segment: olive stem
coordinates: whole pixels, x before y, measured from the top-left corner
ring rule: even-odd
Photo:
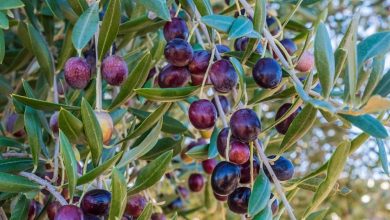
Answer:
[[[34,174],[26,172],[20,172],[19,175],[23,176],[43,186],[59,201],[61,205],[68,205],[67,201],[64,198],[54,187],[53,185],[52,185],[47,181],[39,177]]]
[[[257,141],[254,141],[254,145],[255,144],[258,151],[259,156],[261,160],[265,166],[269,173],[274,183],[276,191],[277,191],[283,202],[289,216],[291,220],[296,220],[296,218],[294,215],[293,210],[288,201],[284,193],[282,186],[276,176],[270,164],[268,159],[263,150]]]
[[[253,142],[254,141],[250,142],[250,185],[251,189],[253,188],[254,176],[254,169],[253,165],[254,167],[253,163],[254,155],[253,156],[254,152],[254,146]]]
[[[55,142],[54,157],[53,155],[54,159],[54,167],[53,178],[51,180],[52,182],[56,182],[58,178],[59,163],[58,159],[59,155],[59,141],[58,137],[55,138]]]
[[[223,124],[224,128],[228,127],[228,122],[227,124],[226,116],[223,110],[219,97],[215,91],[214,92],[214,99],[217,106],[217,109],[218,111]]]

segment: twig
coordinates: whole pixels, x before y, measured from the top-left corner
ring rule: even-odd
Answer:
[[[52,185],[47,181],[39,177],[34,174],[26,172],[20,172],[19,175],[23,176],[43,186],[59,201],[61,205],[68,205],[67,201],[64,198],[55,188],[53,185]]]
[[[53,155],[54,159],[54,168],[53,177],[51,181],[54,182],[56,182],[58,178],[59,162],[58,163],[59,151],[59,141],[58,137],[56,137],[55,144],[54,157]]]
[[[289,216],[291,220],[296,220],[296,218],[294,215],[293,210],[288,201],[284,193],[282,186],[276,176],[269,162],[269,161],[260,145],[259,145],[257,141],[254,141],[254,145],[255,144],[258,151],[259,156],[262,161],[267,169],[274,183],[275,187],[276,190],[281,198]]]

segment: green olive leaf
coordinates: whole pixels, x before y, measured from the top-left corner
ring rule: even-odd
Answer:
[[[98,28],[99,22],[99,7],[98,3],[93,3],[88,9],[83,12],[77,21],[73,29],[72,36],[72,40],[74,47],[78,50],[80,50],[85,47],[90,40],[94,35]],[[79,0],[74,0],[77,1]]]
[[[196,94],[196,93],[200,87],[201,86],[187,86],[189,87],[171,88],[146,88],[136,89],[135,91],[138,95],[142,96],[151,101],[170,102],[179,101],[184,100],[189,97]]]
[[[20,176],[6,173],[0,173],[0,191],[3,192],[8,192],[15,193],[26,192],[34,190],[34,191],[38,191],[41,189],[40,185],[36,184],[36,183],[31,181],[25,177]]]
[[[253,187],[249,200],[248,209],[248,214],[251,216],[255,216],[259,213],[264,209],[266,209],[267,204],[268,204],[271,193],[271,185],[267,176],[262,172],[261,173],[261,174],[257,176],[255,181]]]
[[[120,173],[118,169],[114,167],[112,171],[111,179],[112,177],[111,188],[112,196],[110,209],[109,214],[109,220],[113,220],[120,219],[122,216],[124,212],[126,207],[127,194],[127,183],[122,173]]]
[[[81,15],[82,13],[88,9],[88,5],[86,1],[84,0],[67,0],[69,4],[73,10],[77,15]]]
[[[70,196],[71,201],[72,199],[76,188],[77,182],[77,177],[78,179],[77,172],[77,162],[72,146],[67,138],[64,133],[60,130],[59,135],[60,145],[61,155],[65,166],[65,170],[68,182],[68,188]]]
[[[18,199],[12,211],[11,215],[10,220],[17,220],[24,219],[28,219],[29,208],[30,202],[26,197],[25,195],[21,194]]]

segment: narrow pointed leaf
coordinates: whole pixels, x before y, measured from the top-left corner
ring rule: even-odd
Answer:
[[[375,88],[378,84],[382,75],[384,70],[385,62],[384,56],[377,56],[379,57],[375,57],[372,64],[372,69],[369,78],[365,87],[364,92],[362,98],[364,104],[369,98],[373,92]]]
[[[255,216],[254,216],[253,220],[272,220],[272,211],[270,206],[269,208],[269,204],[267,207],[263,209],[260,213]]]
[[[99,33],[98,46],[98,60],[102,60],[104,56],[109,49],[113,43],[118,32],[120,23],[121,15],[121,1],[119,0],[110,0],[106,11],[103,20],[101,28]]]
[[[42,188],[37,184],[24,177],[16,175],[5,173],[0,173],[0,192],[10,192],[15,193],[26,192],[34,190],[38,191]]]
[[[321,22],[318,27],[315,39],[314,48],[315,62],[319,76],[320,81],[322,90],[321,90],[324,97],[327,98],[332,90],[333,85],[333,81],[335,77],[335,60],[328,32],[325,25]]]
[[[196,94],[196,93],[200,87],[198,86],[187,86],[189,87],[171,88],[146,88],[136,89],[135,91],[138,95],[142,96],[151,101],[169,102],[178,101],[184,100],[189,97]]]
[[[79,110],[80,108],[75,106],[71,106],[67,105],[54,103],[28,97],[15,94],[12,94],[12,97],[18,101],[30,107],[38,110],[49,111],[58,111],[62,108],[69,110]]]
[[[316,119],[317,109],[312,106],[311,104],[307,104],[292,122],[287,131],[281,144],[279,152],[281,153],[286,151],[309,131],[313,125]]]
[[[74,46],[77,50],[80,50],[86,46],[86,45],[89,41],[94,35],[97,30],[99,21],[99,18],[98,3],[95,3],[92,5],[85,11],[83,13],[79,18],[76,23],[73,29],[72,37],[72,41]]]
[[[147,10],[149,10],[153,12],[160,18],[167,21],[170,21],[170,15],[167,2],[165,1],[167,0],[155,0],[151,1],[137,0],[137,3],[139,3],[144,6]]]
[[[169,165],[172,158],[172,153],[171,151],[163,154],[151,162],[141,169],[139,173],[135,182],[134,186],[128,190],[128,195],[132,195],[137,193],[145,189],[150,187],[160,180],[161,178],[165,173],[165,172]]]
[[[101,157],[103,147],[103,143],[102,132],[98,121],[94,112],[92,108],[89,104],[85,99],[83,99],[81,105],[81,113],[84,130],[89,147],[91,152],[93,164],[96,166],[98,165]]]
[[[235,20],[234,18],[230,16],[218,15],[206,15],[208,16],[203,16],[201,19],[202,22],[208,26],[222,32],[228,33]]]
[[[386,97],[389,93],[390,95],[390,69],[381,79],[378,84],[375,88],[373,92],[373,95],[377,95],[376,94],[383,96],[381,97]]]
[[[210,138],[210,141],[208,151],[208,158],[214,158],[218,156],[217,141],[218,135],[220,131],[217,127],[216,125],[215,127]]]
[[[264,208],[265,209],[268,203],[271,193],[271,185],[267,176],[262,172],[261,174],[257,176],[255,181],[253,187],[249,200],[248,209],[248,213],[250,216],[254,216],[261,212]]]
[[[339,114],[340,116],[350,122],[355,126],[361,129],[361,130],[374,137],[383,139],[388,137],[388,135],[387,131],[383,125],[375,118],[370,115],[362,115],[356,116],[343,114]]]
[[[337,182],[339,176],[343,170],[344,166],[348,157],[348,153],[350,149],[351,143],[347,141],[343,141],[336,149],[331,158],[328,165],[326,178],[319,186],[311,202],[307,208],[304,213],[304,217],[306,217],[314,211],[328,196],[331,191],[332,191],[333,187]]]
[[[85,139],[83,125],[81,121],[71,113],[65,109],[61,109],[59,113],[58,121],[59,127],[62,131],[68,138],[73,144],[82,143]]]
[[[389,175],[389,164],[387,156],[385,143],[382,139],[378,139],[378,137],[376,140],[378,147],[379,158],[383,169],[386,174]]]
[[[42,145],[44,145],[42,137],[42,131],[37,113],[35,110],[27,106],[25,109],[24,119],[25,123],[25,128],[28,136],[28,140],[30,147],[31,152],[34,163],[34,167],[38,167],[39,156],[41,151]]]
[[[77,185],[82,185],[91,181],[92,181],[100,175],[102,174],[114,166],[119,159],[122,155],[123,153],[121,152],[109,159],[99,166],[93,169],[87,173],[77,179]]]
[[[11,9],[24,7],[24,3],[20,0],[7,0],[5,1],[1,1],[0,4],[0,10],[6,10]]]
[[[112,196],[110,209],[109,214],[109,220],[114,220],[121,219],[126,207],[127,195],[127,183],[122,173],[120,173],[118,169],[114,168],[112,172],[111,178],[112,180],[111,184],[111,188]]]
[[[32,169],[33,167],[33,163],[32,159],[28,158],[7,158],[9,159],[4,159],[0,160],[0,172],[11,173],[15,173],[27,170],[28,169]]]
[[[239,16],[233,23],[229,30],[229,34],[228,32],[229,38],[227,39],[237,39],[237,38],[245,36],[253,31],[253,23],[247,17],[243,16]]]
[[[148,203],[146,207],[144,209],[141,214],[137,219],[138,220],[147,220],[151,219],[151,217],[153,210],[153,205],[152,203]]]
[[[120,168],[124,166],[141,157],[147,153],[156,145],[161,129],[162,125],[162,121],[160,120],[157,124],[152,130],[139,145],[135,147],[130,149],[129,151],[125,152],[122,158],[116,167]]]
[[[15,220],[28,219],[29,208],[30,202],[26,197],[25,195],[21,194],[18,199],[12,211],[11,215],[10,220]]]
[[[68,188],[70,196],[70,199],[72,199],[74,194],[77,183],[77,162],[72,146],[67,138],[64,133],[60,130],[59,135],[60,145],[61,155],[65,166],[65,170],[68,182]]]
[[[360,69],[365,61],[370,58],[374,57],[378,55],[385,55],[389,50],[390,52],[390,46],[388,42],[390,42],[390,31],[386,31],[388,32],[382,32],[376,33],[366,38],[357,45],[357,52],[359,68]]]
[[[84,0],[68,0],[69,5],[70,5],[74,12],[76,12],[77,15],[81,15],[84,11],[88,9],[88,5],[86,1]]]

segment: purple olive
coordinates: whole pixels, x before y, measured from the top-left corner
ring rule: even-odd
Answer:
[[[234,43],[234,47],[236,51],[246,51],[249,42],[249,38],[247,37],[242,37],[237,39],[236,39]],[[258,43],[257,47],[255,51],[258,54],[262,54],[263,52],[263,48],[261,44],[262,43]]]
[[[177,17],[173,18],[172,18],[170,22],[167,22],[164,26],[163,30],[164,36],[167,42],[172,40],[176,38],[181,38],[179,39],[187,40],[187,39],[189,35],[189,31],[185,21],[181,18]]]
[[[205,74],[210,61],[211,53],[205,50],[199,50],[194,52],[193,57],[191,61],[188,66],[188,68],[191,73],[192,74],[199,75],[203,75]]]
[[[128,68],[126,63],[123,58],[115,55],[113,55],[107,57],[103,60],[101,70],[103,79],[109,84],[114,86],[118,86],[122,84],[125,79],[126,81],[126,79],[128,75]]]
[[[275,126],[276,130],[281,134],[286,134],[287,131],[292,122],[299,113],[301,111],[301,107],[300,106],[297,110],[288,117]],[[286,103],[282,105],[278,110],[275,117],[275,120],[277,120],[283,116],[288,110],[292,105],[291,103]]]
[[[214,169],[217,164],[217,160],[213,158],[209,159],[202,161],[202,166],[204,171],[208,174],[212,174],[212,173]]]
[[[58,201],[54,201],[50,203],[47,207],[47,212],[46,210],[49,220],[54,220],[55,216],[61,207],[61,205]]]
[[[257,139],[257,137],[259,134],[261,130],[261,123],[259,119],[254,111],[250,109],[241,109],[233,113],[233,114],[230,120],[230,126],[232,134],[234,137],[244,142],[249,142]]]
[[[184,86],[189,82],[190,78],[190,74],[187,68],[185,67],[179,67],[171,65],[168,64],[168,65],[164,67],[161,71],[158,76],[158,83],[161,88],[175,88]]]
[[[64,73],[65,79],[69,86],[70,86],[75,89],[84,89],[88,84],[91,78],[91,69],[89,65],[85,59],[78,57],[71,57],[73,58],[69,58],[65,64],[64,69]]]
[[[267,89],[273,88],[277,87],[280,83],[282,79],[282,70],[280,66],[277,61],[271,58],[263,58],[258,60],[253,69],[252,74],[255,81],[260,87]]]
[[[242,142],[238,140],[234,140],[230,142],[229,160],[232,162],[238,164],[243,164],[247,162],[248,161],[250,156],[250,152],[248,144]]]
[[[211,129],[215,125],[217,117],[217,112],[213,104],[208,100],[204,99],[200,99],[192,103],[191,104],[189,108],[189,119],[193,126],[198,129],[202,130]]]
[[[50,123],[49,121],[50,127],[51,129],[54,134],[58,134],[59,130],[58,120],[59,112],[55,112],[50,118]]]
[[[134,195],[129,198],[128,197],[126,209],[126,214],[136,217],[140,216],[147,203],[147,200],[142,195],[138,194],[136,195]]]
[[[19,138],[25,136],[25,130],[23,128],[19,130],[15,131],[14,132],[16,123],[18,121],[19,115],[15,113],[11,113],[8,117],[6,121],[6,131],[11,134],[15,137]]]
[[[219,92],[224,93],[230,92],[232,89],[236,87],[238,80],[238,76],[233,66],[230,61],[224,59],[220,60],[219,60],[212,64],[210,71],[210,77],[212,84],[213,84],[215,89]]]
[[[102,216],[108,214],[110,204],[111,200],[111,193],[106,190],[100,189],[95,189],[87,192],[82,199],[81,202],[80,206],[84,213],[97,216]]]
[[[201,191],[204,185],[204,179],[202,175],[198,173],[194,173],[189,176],[188,183],[189,189],[193,192],[197,192]]]
[[[251,192],[250,188],[246,187],[240,187],[238,188],[228,196],[228,201],[227,201],[229,209],[233,212],[236,213],[240,214],[244,214],[247,212],[248,208],[249,199]]]
[[[301,72],[308,72],[312,70],[314,66],[314,55],[312,53],[305,51],[302,55],[300,59],[297,62],[295,69]]]
[[[277,160],[272,163],[271,161],[271,167],[274,172],[276,176],[279,181],[286,181],[292,178],[294,173],[294,166],[291,161],[282,156],[280,156]],[[263,166],[263,169],[265,173],[271,182],[273,182],[272,178],[267,169],[266,166]],[[267,158],[271,159],[275,158],[275,155],[272,155]]]
[[[221,161],[214,169],[211,178],[211,185],[213,190],[216,194],[224,196],[224,195],[228,195],[234,191],[237,187],[239,183],[240,175],[240,171],[239,166],[236,165],[232,163],[224,161]]]
[[[55,216],[54,220],[84,220],[84,214],[82,210],[78,207],[74,205],[65,205],[60,208]]]
[[[251,183],[250,182],[251,178],[250,169],[250,160],[247,161],[247,162],[241,165],[240,166],[240,172],[241,174],[240,183],[245,184]],[[257,156],[254,156],[253,165],[254,176],[253,178],[255,179],[259,173],[260,169],[260,164],[259,160]]]
[[[191,45],[186,41],[185,40],[176,38],[168,42],[166,46],[165,45],[164,53],[165,57],[169,63],[175,66],[182,67],[183,67],[189,64],[193,57],[193,50]]]
[[[230,102],[226,96],[219,95],[218,97],[220,101],[222,109],[225,114],[229,113],[231,110]],[[216,102],[214,98],[213,97],[212,102],[215,106],[216,109],[218,110]],[[217,111],[217,116],[219,116],[219,111]]]

